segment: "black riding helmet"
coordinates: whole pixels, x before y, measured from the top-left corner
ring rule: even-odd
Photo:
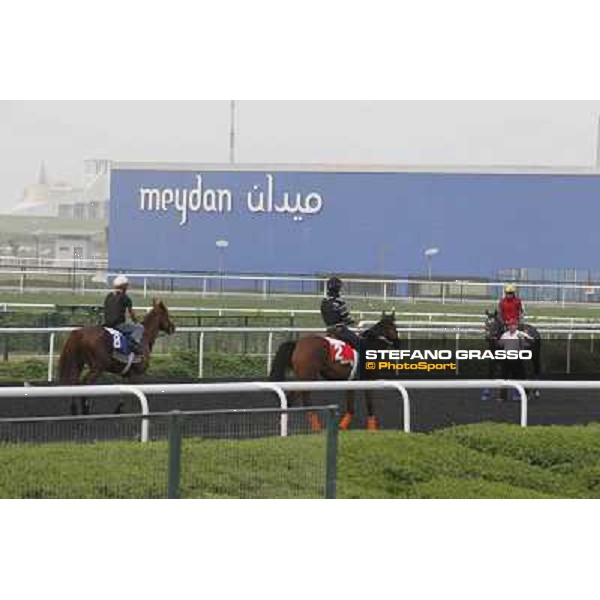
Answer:
[[[328,279],[327,284],[327,289],[328,293],[339,293],[342,287],[342,281],[337,277],[332,277]]]

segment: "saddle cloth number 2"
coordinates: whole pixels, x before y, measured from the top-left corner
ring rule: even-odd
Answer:
[[[344,342],[339,341],[335,341],[334,345],[334,349],[335,353],[334,355],[336,361],[342,361],[343,359],[342,353],[344,346]]]

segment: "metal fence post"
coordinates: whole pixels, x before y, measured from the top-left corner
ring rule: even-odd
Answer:
[[[271,375],[270,374],[272,364],[273,338],[273,333],[272,331],[268,333],[267,355],[267,376]]]
[[[180,491],[181,444],[181,416],[179,411],[175,410],[170,413],[169,425],[168,460],[168,482],[167,497],[170,499],[178,499]]]
[[[52,383],[53,377],[53,372],[54,352],[55,332],[51,332],[49,340],[49,349],[48,370],[47,381]]]
[[[203,368],[204,364],[204,331],[202,331],[199,336],[198,343],[198,379],[202,379],[204,370]]]
[[[325,499],[336,499],[337,474],[337,452],[338,430],[338,411],[337,407],[332,407],[327,409],[326,414],[326,472]]]
[[[455,351],[455,356],[459,349],[460,332],[456,332]],[[455,359],[456,368],[455,373],[458,377],[459,371],[459,363],[458,359]]]

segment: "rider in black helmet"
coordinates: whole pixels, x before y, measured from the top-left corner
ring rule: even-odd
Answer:
[[[343,283],[338,277],[331,277],[327,282],[327,297],[322,300],[321,307],[321,313],[327,329],[327,333],[335,335],[338,338],[350,344],[353,348],[358,350],[360,338],[348,328],[356,324],[350,315],[346,302],[340,297],[340,293]]]

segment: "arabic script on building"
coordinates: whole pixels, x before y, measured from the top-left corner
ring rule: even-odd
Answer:
[[[179,214],[179,226],[186,225],[191,213],[224,214],[231,213],[237,210],[244,210],[256,215],[281,214],[290,215],[294,221],[302,221],[305,216],[319,214],[323,208],[324,198],[316,191],[305,193],[277,189],[274,176],[268,172],[262,184],[256,184],[236,198],[232,190],[227,188],[212,188],[205,185],[201,174],[196,174],[196,186],[189,188],[172,188],[166,187],[156,188],[140,187],[139,192],[139,210],[144,212],[167,213],[174,211]]]

